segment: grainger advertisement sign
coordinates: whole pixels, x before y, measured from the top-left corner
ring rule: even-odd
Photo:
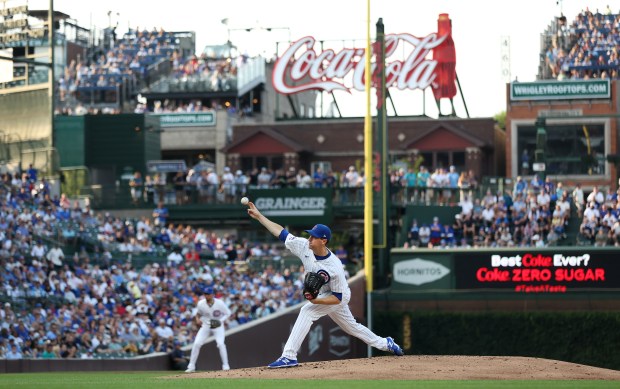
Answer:
[[[249,197],[261,211],[264,215],[279,223],[297,226],[307,226],[309,228],[318,223],[330,224],[333,220],[332,203],[333,189],[321,188],[323,189],[265,189],[257,191],[250,190]]]
[[[564,250],[538,252],[534,249],[520,252],[503,253],[499,252],[472,252],[467,254],[455,253],[455,289],[507,289],[522,293],[562,293],[584,289],[620,289],[620,264],[617,253],[612,251]]]

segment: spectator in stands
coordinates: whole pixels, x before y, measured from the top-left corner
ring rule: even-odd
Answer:
[[[605,197],[603,193],[599,190],[598,186],[594,186],[591,193],[587,196],[586,201],[588,203],[594,203],[596,208],[598,208],[604,203],[605,199]]]
[[[497,197],[492,193],[491,189],[487,189],[486,193],[482,200],[481,201],[481,205],[486,208],[488,206],[493,207],[497,202]]]
[[[235,193],[236,197],[241,197],[246,196],[249,182],[249,178],[246,175],[245,176],[241,170],[237,170],[235,173],[234,183],[235,187]]]
[[[599,228],[595,235],[594,244],[595,247],[602,247],[607,246],[608,234],[606,233],[604,228]]]
[[[349,254],[348,252],[343,245],[339,245],[334,252],[334,253],[341,261],[343,265],[345,265],[349,263]]]
[[[529,175],[530,162],[530,158],[529,153],[527,149],[524,149],[521,156],[521,174],[524,175]]]
[[[295,168],[291,166],[287,169],[285,174],[286,180],[285,186],[283,187],[289,188],[293,188],[297,187],[297,176]]]
[[[544,182],[541,177],[537,174],[535,174],[532,178],[529,185],[533,194],[538,195],[541,190],[542,190],[544,186]]]
[[[296,184],[297,188],[311,188],[313,184],[313,179],[307,173],[304,169],[300,169],[299,172],[296,177]]]
[[[186,176],[183,171],[179,171],[173,178],[172,182],[174,187],[176,199],[176,204],[185,204],[186,202],[185,194]]]
[[[456,188],[459,188],[459,184],[460,174],[456,170],[456,166],[450,166],[449,170],[447,174],[447,185],[451,190],[445,193],[447,197],[446,200],[447,203],[453,203],[452,197],[453,198],[456,192]]]
[[[14,341],[14,339],[10,339],[9,342],[9,348],[5,356],[7,360],[13,360],[22,359],[23,357],[22,353],[19,347]]]
[[[408,240],[411,247],[418,247],[420,243],[420,238],[419,234],[420,228],[416,219],[413,219],[412,224],[408,232]]]
[[[157,206],[154,210],[152,214],[153,220],[153,224],[156,226],[164,226],[166,225],[169,214],[167,207],[165,207],[163,202],[161,201],[160,201]]]
[[[259,189],[267,189],[270,187],[271,179],[271,175],[268,171],[266,167],[262,167],[260,172],[257,177],[257,184]]]
[[[464,195],[458,205],[461,207],[461,214],[464,215],[471,215],[473,211],[474,207],[474,205],[469,196],[470,195]]]
[[[148,204],[155,204],[154,199],[155,199],[156,187],[156,183],[149,174],[145,176],[144,187],[144,201]]]
[[[514,184],[513,197],[515,198],[519,195],[523,196],[526,194],[527,188],[528,187],[527,183],[521,176],[517,176],[516,180]]]
[[[442,227],[438,217],[433,217],[433,221],[431,225],[430,226],[430,244],[434,246],[438,245],[441,241]]]
[[[33,167],[33,164],[29,164],[29,166],[26,173],[27,173],[27,178],[29,182],[33,183],[37,182],[38,178],[38,171],[37,169]]]
[[[314,187],[316,188],[320,188],[324,187],[326,178],[326,174],[323,172],[322,168],[318,167],[313,175],[313,179]]]
[[[469,177],[467,173],[468,172],[462,171],[458,179],[457,185],[460,189],[460,199],[461,203],[464,199],[467,195],[470,199],[471,197],[471,187],[469,181]]]
[[[143,195],[143,191],[142,193],[144,183],[143,182],[141,173],[137,170],[132,177],[129,182],[131,198],[134,205],[138,204]]]
[[[467,242],[473,242],[476,232],[476,224],[474,223],[473,216],[470,214],[465,214],[462,216],[463,224],[463,238],[467,240]]]
[[[440,234],[441,239],[440,242],[444,242],[445,245],[449,247],[454,247],[456,244],[456,240],[454,231],[451,225],[447,224],[444,224]]]
[[[419,232],[420,246],[420,247],[424,248],[429,247],[431,231],[429,225],[425,224],[423,224],[420,228]]]

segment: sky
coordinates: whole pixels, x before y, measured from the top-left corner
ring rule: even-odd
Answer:
[[[615,13],[620,12],[620,5],[611,1],[541,0],[522,0],[515,2],[491,0],[370,0],[371,36],[375,35],[375,25],[379,17],[383,19],[386,33],[408,33],[421,38],[437,30],[438,14],[447,13],[451,19],[457,59],[456,70],[462,92],[454,100],[457,116],[466,117],[465,104],[470,117],[492,117],[506,109],[506,80],[534,81],[538,72],[540,49],[540,36],[555,17],[563,13],[570,23],[583,8],[604,11],[609,3]],[[95,1],[85,0],[54,0],[54,8],[69,15],[82,26],[104,28],[118,23],[118,31],[122,33],[130,27],[163,28],[170,31],[196,31],[196,50],[199,54],[205,45],[226,43],[228,37],[243,52],[275,52],[276,42],[286,42],[308,36],[327,41],[358,40],[358,47],[365,47],[367,16],[367,0],[322,0],[304,1],[282,0],[234,0],[226,2],[203,0],[168,1],[116,0]],[[392,96],[397,115],[423,115],[437,117],[438,112],[429,90],[423,100],[424,91],[393,91]],[[344,116],[365,116],[364,92],[351,92],[335,91],[337,102]],[[507,37],[509,41],[509,77],[503,75],[501,43]],[[50,0],[29,0],[30,9],[45,9]],[[442,113],[448,113],[449,106],[443,104]],[[227,25],[221,22],[225,19],[229,20]]]

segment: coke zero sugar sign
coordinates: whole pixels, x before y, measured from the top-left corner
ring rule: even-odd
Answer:
[[[510,289],[522,293],[563,293],[573,290],[586,289],[620,289],[620,264],[615,253],[603,251],[582,252],[569,250],[560,252],[525,252],[517,254],[485,253],[455,254],[456,289]]]
[[[441,91],[440,97],[453,97],[455,89],[455,55],[448,15],[441,14],[438,22],[440,34],[433,33],[421,38],[406,33],[385,35],[386,87],[394,87],[400,90],[426,89],[430,86],[436,91]],[[336,90],[352,91],[352,89],[361,91],[365,89],[366,50],[362,48],[344,48],[339,51],[328,49],[319,52],[315,51],[316,39],[308,35],[293,43],[276,61],[272,75],[273,87],[281,94],[293,94],[310,90],[322,90],[328,92]],[[373,62],[371,72],[375,80],[377,66]],[[396,52],[405,54],[396,59]]]

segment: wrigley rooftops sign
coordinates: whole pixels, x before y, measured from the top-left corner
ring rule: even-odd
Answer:
[[[272,217],[280,223],[299,225],[313,225],[317,223],[331,223],[333,218],[332,211],[332,189],[288,189],[284,190],[278,189],[250,190],[249,197],[261,211],[265,216]]]
[[[521,82],[514,82],[510,84],[511,98],[512,101],[528,100],[548,100],[587,99],[604,98],[609,99],[611,95],[610,90],[610,80],[568,80],[566,81]]]

